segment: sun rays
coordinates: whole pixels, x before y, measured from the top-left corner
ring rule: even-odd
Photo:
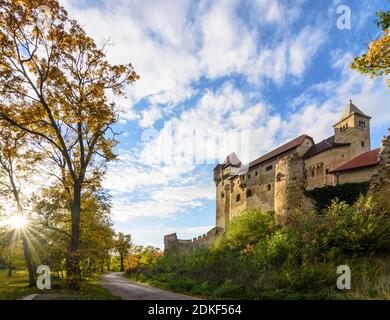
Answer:
[[[7,216],[0,220],[0,224],[1,232],[5,232],[9,234],[8,244],[11,256],[15,248],[19,244],[21,244],[21,241],[25,241],[27,244],[33,258],[38,258],[38,254],[37,249],[41,248],[41,242],[38,240],[42,239],[42,235],[36,229],[36,224],[33,220],[25,218],[23,215],[16,214]]]

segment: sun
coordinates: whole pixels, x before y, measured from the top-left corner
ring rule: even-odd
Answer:
[[[8,218],[6,222],[6,224],[10,226],[11,228],[16,229],[23,229],[27,226],[28,222],[24,217],[20,216],[13,216],[9,218]]]

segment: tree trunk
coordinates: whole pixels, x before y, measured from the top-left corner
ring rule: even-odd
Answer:
[[[35,282],[35,273],[34,266],[32,262],[31,254],[30,253],[29,246],[27,238],[25,234],[23,234],[22,237],[23,248],[24,256],[28,272],[29,280],[29,287],[35,287],[36,283]]]
[[[110,272],[111,258],[109,257],[106,264],[107,270],[109,272]]]
[[[124,258],[122,255],[120,258],[120,272],[124,272]]]
[[[8,274],[6,274],[10,277],[12,277],[12,263],[11,259],[9,259],[8,268]]]
[[[80,224],[81,202],[81,185],[77,181],[74,185],[74,194],[72,206],[71,211],[71,241],[70,245],[68,249],[66,262],[67,278],[67,287],[72,290],[79,291],[81,282],[80,263],[79,241],[80,231]]]
[[[22,230],[22,234],[23,252],[27,269],[28,271],[29,283],[29,287],[35,287],[35,272],[28,241],[27,237],[26,232],[25,230]],[[18,214],[22,214],[25,218],[25,214],[21,203],[20,196],[20,192],[17,188],[11,171],[9,177],[11,184],[15,202],[16,202],[18,210]],[[30,214],[27,214],[26,217],[27,222],[29,222],[31,217]]]

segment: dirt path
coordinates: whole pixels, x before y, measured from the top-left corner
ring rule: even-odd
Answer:
[[[124,300],[194,300],[195,298],[188,296],[158,289],[144,285],[139,284],[129,280],[123,276],[123,273],[106,273],[101,276],[101,286],[109,290],[113,294],[120,297]]]

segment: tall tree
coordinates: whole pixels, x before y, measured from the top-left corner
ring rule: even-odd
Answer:
[[[82,189],[99,173],[106,162],[116,158],[111,149],[117,144],[111,127],[117,120],[118,114],[113,101],[108,98],[124,94],[125,86],[133,83],[138,77],[131,64],[125,65],[112,65],[107,61],[104,50],[105,46],[98,48],[95,43],[74,20],[70,19],[64,8],[60,6],[57,0],[0,0],[0,95],[2,99],[0,107],[0,122],[5,121],[53,148],[59,153],[64,161],[66,170],[71,180],[72,203],[71,208],[71,239],[67,254],[67,283],[69,288],[79,291],[81,278],[79,261],[80,215]],[[43,5],[50,14],[43,23],[38,9]]]
[[[115,246],[115,251],[118,253],[120,261],[120,270],[121,272],[125,271],[124,261],[125,259],[128,255],[132,246],[131,239],[131,235],[126,235],[123,233],[119,232],[116,238],[114,246]]]
[[[351,64],[351,68],[356,70],[363,74],[366,74],[372,78],[390,74],[390,11],[385,12],[383,11],[377,11],[377,19],[376,23],[383,33],[379,38],[374,40],[369,44],[367,53],[365,53],[359,57],[355,57],[353,63]],[[390,87],[390,79],[387,79],[388,86]]]

